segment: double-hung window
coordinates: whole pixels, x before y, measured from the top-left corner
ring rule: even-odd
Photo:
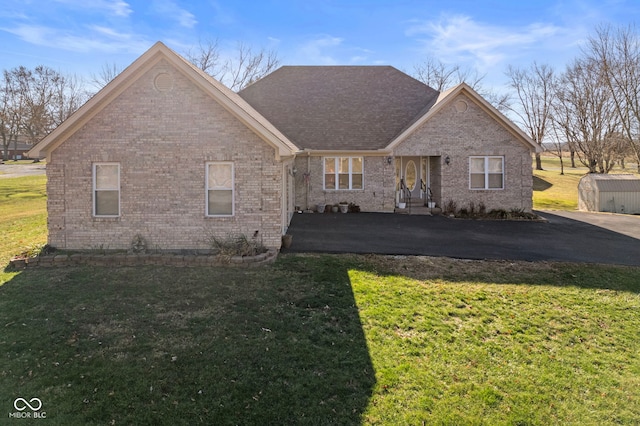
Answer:
[[[504,189],[504,157],[500,156],[475,156],[469,158],[469,171],[470,189]]]
[[[233,163],[229,162],[214,162],[206,164],[206,195],[207,201],[206,212],[207,216],[232,216],[234,213],[234,170]]]
[[[363,189],[363,157],[324,157],[324,190],[354,190]]]
[[[93,216],[116,217],[120,216],[120,165],[117,163],[93,163]]]

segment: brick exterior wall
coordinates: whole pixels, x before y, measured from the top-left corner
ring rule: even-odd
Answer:
[[[297,171],[295,185],[296,205],[315,210],[317,203],[336,204],[343,201],[358,204],[363,212],[393,212],[395,205],[395,182],[394,165],[387,163],[386,157],[380,156],[374,156],[364,157],[364,190],[325,190],[323,186],[323,156],[298,156],[295,161]],[[308,186],[304,177],[304,173],[310,173]]]
[[[531,157],[531,151],[469,98],[461,94],[393,150],[393,157],[429,157],[430,183],[434,199],[439,207],[450,201],[455,202],[458,208],[468,208],[470,203],[485,205],[487,209],[518,209],[531,210],[533,185]],[[379,156],[364,157],[364,189],[352,191],[324,191],[323,186],[323,168],[322,157],[316,156],[305,157],[299,156],[296,160],[297,175],[296,180],[296,205],[314,209],[317,202],[336,203],[342,201],[354,202],[361,206],[362,211],[390,212],[394,210],[395,196],[395,162],[388,164],[385,157]],[[469,156],[504,156],[504,190],[469,190]],[[466,111],[458,111],[455,106],[461,100],[467,105]],[[307,185],[303,177],[303,172],[310,172],[307,197]],[[445,164],[444,158],[450,156],[450,165]]]
[[[257,237],[267,248],[279,249],[281,244],[283,167],[272,148],[166,61],[160,61],[66,141],[52,152],[47,166],[49,244],[62,249],[128,249],[137,233],[146,239],[148,249],[172,250],[179,249],[207,249],[209,236],[224,237],[231,233]],[[234,163],[235,193],[235,216],[222,218],[206,217],[205,168],[208,161],[230,161]],[[92,203],[92,165],[96,162],[116,162],[120,164],[121,214],[118,218],[93,218]],[[160,85],[153,84],[160,73],[166,73]]]
[[[394,156],[411,156],[416,155],[439,156],[440,178],[439,193],[434,193],[435,200],[443,204],[450,200],[456,202],[458,208],[466,208],[472,201],[476,206],[482,202],[489,209],[523,209],[529,212],[532,208],[533,178],[531,152],[527,146],[520,142],[507,130],[470,99],[461,94],[440,111],[394,150]],[[504,156],[504,190],[469,190],[469,156]],[[467,105],[466,111],[458,111],[455,106],[459,101]],[[446,156],[450,156],[450,165],[443,163]]]
[[[482,202],[488,209],[521,209],[532,211],[533,175],[530,150],[470,99],[461,94],[393,150],[393,157],[429,157],[430,182],[434,200],[439,207],[452,200],[459,208],[468,208],[471,202],[477,206]],[[333,204],[341,201],[354,202],[364,211],[388,212],[393,211],[395,201],[395,161],[388,165],[386,157],[376,156],[364,157],[364,189],[352,191],[324,191],[323,186],[323,169],[322,156],[298,156],[295,161],[298,172],[296,179],[296,205],[313,209],[318,202]],[[469,160],[470,156],[504,156],[504,190],[469,190]],[[455,106],[461,100],[467,105],[466,111],[458,111]],[[302,174],[306,172],[311,173],[308,186]],[[444,160],[448,155],[451,161],[448,166]]]

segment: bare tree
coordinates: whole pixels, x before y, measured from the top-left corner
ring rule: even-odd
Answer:
[[[425,84],[441,92],[455,85],[464,82],[477,91],[481,91],[482,87],[481,83],[485,76],[477,74],[477,71],[466,68],[462,68],[458,65],[448,65],[431,57],[429,57],[421,63],[414,65],[414,77]]]
[[[102,89],[105,86],[117,76],[122,71],[121,67],[114,63],[105,62],[102,66],[100,72],[97,74],[91,73],[89,83],[98,90]]]
[[[421,63],[414,65],[414,77],[418,80],[440,92],[463,82],[467,84],[500,111],[504,112],[510,109],[510,100],[508,94],[503,94],[484,88],[482,84],[485,75],[481,75],[475,70],[468,68],[463,68],[458,65],[449,65],[442,62],[431,57],[429,57]]]
[[[2,159],[8,160],[8,152],[11,143],[17,144],[20,127],[20,121],[21,113],[18,107],[19,103],[18,92],[15,81],[12,77],[11,73],[5,70],[3,73],[2,86],[0,90],[0,137],[2,141]]]
[[[51,117],[53,127],[57,127],[68,118],[89,99],[90,95],[85,88],[85,83],[75,75],[69,76],[65,76],[57,81],[53,88],[54,92],[51,104],[49,110]]]
[[[510,109],[518,118],[519,123],[536,143],[542,147],[545,141],[551,120],[551,109],[554,98],[554,92],[555,78],[554,71],[550,66],[533,62],[529,68],[517,68],[509,66],[506,73],[510,80],[509,85],[515,92],[517,99],[516,107]],[[542,170],[541,158],[540,153],[536,153],[536,170]]]
[[[51,131],[74,112],[86,99],[86,94],[82,89],[80,82],[74,77],[69,78],[52,69],[45,66],[38,66],[32,70],[22,66],[13,69],[4,71],[0,96],[0,136],[2,140],[4,157],[7,158],[9,146],[12,141],[17,146],[18,136],[25,137],[27,143],[34,144]]]
[[[560,175],[564,175],[564,158],[563,154],[569,144],[566,141],[561,126],[557,125],[555,120],[551,119],[550,133],[551,137],[549,138],[551,142],[552,149],[549,149],[549,151],[554,153],[559,158],[560,162]]]
[[[209,40],[204,43],[200,42],[197,48],[186,53],[187,59],[203,71],[220,81],[234,91],[241,90],[250,84],[262,78],[276,69],[280,64],[280,59],[275,51],[262,48],[256,51],[243,42],[238,42],[233,52],[225,59],[221,59],[222,53],[217,40]]]
[[[586,50],[587,55],[600,64],[604,81],[610,92],[620,121],[621,131],[635,157],[640,173],[640,38],[634,26],[613,28],[609,26],[603,26],[596,29],[595,34],[589,38]]]
[[[574,61],[559,80],[556,93],[556,100],[553,106],[553,115],[554,125],[558,126],[563,139],[577,148],[576,152],[580,162],[588,168],[590,173],[607,173],[611,170],[618,155],[617,151],[619,139],[614,137],[619,129],[619,122],[612,97],[606,85],[601,68],[597,62],[588,58],[581,58]]]
[[[206,73],[217,79],[219,79],[224,70],[224,66],[220,59],[220,51],[218,39],[209,39],[204,42],[200,41],[198,45],[197,49],[190,49],[185,55],[188,60],[200,69]]]
[[[12,71],[19,84],[20,96],[22,103],[22,108],[21,130],[26,136],[28,143],[35,144],[43,137],[54,127],[53,118],[51,113],[54,106],[55,87],[60,84],[63,77],[58,73],[52,69],[44,66],[37,66],[33,71],[21,67]]]
[[[279,66],[280,62],[276,53],[272,50],[268,51],[263,48],[256,52],[249,46],[241,42],[237,43],[236,56],[229,59],[226,64],[225,69],[228,80],[229,87],[234,91],[238,91],[267,75],[273,71]]]

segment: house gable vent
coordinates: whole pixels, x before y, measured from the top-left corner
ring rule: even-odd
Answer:
[[[462,112],[466,112],[468,108],[468,103],[461,99],[455,102],[454,106],[457,112],[462,113]]]
[[[160,92],[166,92],[172,89],[173,85],[173,80],[172,76],[168,73],[160,73],[155,77],[154,82],[154,87]]]

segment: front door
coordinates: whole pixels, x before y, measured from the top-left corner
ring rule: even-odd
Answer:
[[[396,175],[398,180],[402,179],[411,195],[412,203],[415,205],[421,203],[421,182],[423,182],[425,174],[424,167],[425,162],[423,162],[421,157],[401,157],[396,159]],[[407,200],[402,200],[402,194],[400,195],[401,201],[409,201]]]

